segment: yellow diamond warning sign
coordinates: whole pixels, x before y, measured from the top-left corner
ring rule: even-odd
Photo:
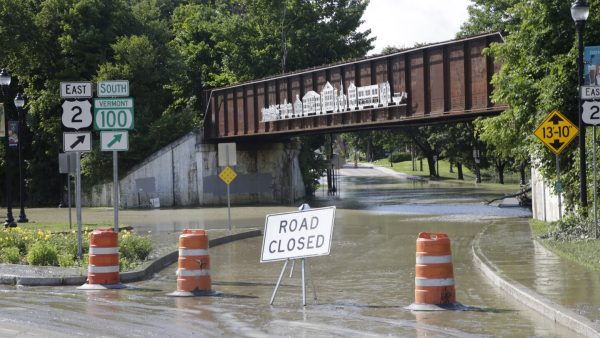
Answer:
[[[233,169],[230,167],[228,166],[224,168],[219,175],[219,176],[228,186],[237,176],[237,175]]]
[[[559,112],[555,110],[542,122],[534,132],[534,135],[540,139],[551,151],[558,155],[577,135],[579,131],[575,125]]]

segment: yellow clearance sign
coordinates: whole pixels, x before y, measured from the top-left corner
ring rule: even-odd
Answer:
[[[566,147],[577,135],[579,131],[577,127],[557,110],[555,110],[542,122],[534,132],[534,135],[540,139],[551,151],[558,155],[563,151]]]
[[[224,181],[228,186],[237,176],[237,175],[233,169],[230,167],[228,166],[224,168],[219,175],[219,176],[223,182]]]

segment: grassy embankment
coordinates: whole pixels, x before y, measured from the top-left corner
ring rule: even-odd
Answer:
[[[440,160],[438,165],[439,169],[439,177],[433,178],[433,180],[464,184],[475,184],[475,174],[467,168],[463,166],[463,172],[464,180],[459,180],[456,166],[453,167],[453,172],[450,172],[450,165],[448,161]],[[393,163],[391,167],[388,159],[380,159],[372,163],[375,165],[392,169],[398,172],[404,173],[408,175],[430,179],[427,161],[423,161],[423,171],[419,170],[420,166],[418,160],[414,167],[418,170],[413,170],[412,163],[411,161],[406,161]],[[502,186],[513,185],[518,186],[518,175],[510,172],[505,172],[505,185],[498,184],[494,173],[487,170],[482,170],[481,174],[483,183],[494,185]]]
[[[564,223],[562,225],[558,223],[548,223],[537,220],[531,220],[530,223],[532,234],[536,240],[549,250],[559,256],[582,265],[591,269],[600,271],[600,240],[595,240],[593,228],[589,222],[578,222],[577,225],[573,225],[566,227]]]

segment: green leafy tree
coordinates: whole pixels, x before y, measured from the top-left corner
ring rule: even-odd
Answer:
[[[478,15],[470,17],[471,26],[483,31],[489,28],[501,27],[508,33],[503,44],[493,44],[489,50],[502,67],[493,80],[494,90],[493,99],[496,103],[507,103],[510,107],[498,117],[483,119],[477,122],[477,130],[481,138],[491,145],[500,156],[512,157],[521,167],[532,154],[538,161],[541,168],[547,178],[554,180],[555,164],[554,156],[532,135],[535,128],[552,110],[557,109],[562,112],[572,121],[577,122],[577,43],[574,24],[570,15],[570,2],[555,0],[505,1],[496,0],[475,1],[476,5],[487,4],[488,8],[501,9],[507,14],[500,20],[493,11],[480,11]],[[565,193],[567,205],[572,208],[578,203],[579,188],[576,141],[561,153],[562,185],[571,187]],[[599,44],[598,38],[600,14],[592,10],[588,19],[585,40],[587,45],[595,45]],[[591,9],[596,4],[592,0]]]

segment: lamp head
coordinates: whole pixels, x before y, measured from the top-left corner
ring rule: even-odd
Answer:
[[[11,77],[9,73],[4,69],[3,68],[0,72],[0,85],[2,86],[6,86],[10,85],[11,81]]]
[[[573,20],[577,23],[582,23],[586,21],[589,15],[589,6],[586,0],[576,0],[573,4],[571,8],[571,15]]]
[[[18,93],[15,98],[14,101],[15,107],[20,108],[21,108],[25,105],[25,101],[21,94],[22,93]]]

